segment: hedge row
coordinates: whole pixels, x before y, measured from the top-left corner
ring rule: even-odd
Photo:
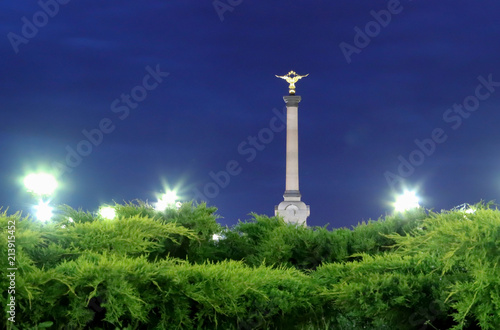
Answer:
[[[0,213],[2,232],[0,244],[7,247],[8,221],[15,221],[16,275],[16,323],[7,322],[8,313],[3,313],[2,322],[15,329],[43,328],[162,329],[293,329],[423,329],[427,327],[463,329],[496,329],[500,323],[500,213],[482,204],[476,205],[475,213],[454,212],[430,213],[421,210],[360,224],[352,229],[303,228],[285,224],[280,219],[254,215],[253,219],[225,229],[216,222],[215,208],[185,204],[180,208],[158,212],[146,204],[140,202],[115,206],[118,216],[112,221],[91,213],[64,207],[51,223],[42,223],[18,214]],[[0,266],[7,270],[7,249],[0,249]],[[3,289],[0,302],[4,307],[11,298],[7,291]],[[4,289],[9,287],[9,277],[1,276],[0,283]],[[214,240],[214,234],[219,234],[223,238]]]

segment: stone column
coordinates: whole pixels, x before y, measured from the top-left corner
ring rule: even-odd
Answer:
[[[292,223],[300,225],[306,225],[306,220],[310,213],[310,207],[301,201],[301,195],[299,189],[299,177],[298,154],[298,104],[301,100],[301,96],[289,95],[283,97],[287,107],[287,128],[286,151],[286,180],[284,197],[284,201],[275,207],[275,215],[282,216],[287,223]]]
[[[286,202],[288,200],[293,201],[300,201],[299,183],[298,150],[298,104],[301,100],[301,96],[284,96],[284,100],[287,106],[287,121],[286,154],[286,184],[284,198]]]

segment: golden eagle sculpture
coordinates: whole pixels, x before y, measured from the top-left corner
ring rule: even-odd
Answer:
[[[302,75],[302,76],[297,74],[293,71],[290,71],[287,75],[281,76],[276,75],[276,77],[286,80],[289,84],[289,94],[291,95],[295,95],[295,88],[296,90],[295,83],[300,79],[308,76],[310,74]]]

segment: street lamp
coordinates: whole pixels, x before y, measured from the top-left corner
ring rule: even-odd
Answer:
[[[169,190],[158,199],[158,201],[155,206],[155,210],[159,211],[163,211],[168,208],[175,205],[176,208],[180,208],[181,204],[180,202],[176,202],[179,198],[176,193],[175,191]]]
[[[47,204],[50,202],[46,202],[40,201],[39,204],[34,207],[36,211],[36,215],[37,219],[44,222],[47,221],[51,219],[53,214],[52,215],[53,208]]]
[[[52,195],[58,186],[58,183],[56,179],[53,175],[46,173],[33,173],[26,176],[24,180],[24,184],[28,192],[32,193],[38,196],[48,196]]]
[[[24,178],[24,185],[29,193],[35,196],[39,201],[38,205],[35,206],[36,216],[38,220],[43,221],[47,221],[51,219],[52,215],[53,208],[49,204],[50,201],[44,202],[44,197],[50,197],[54,193],[58,186],[58,183],[56,179],[53,175],[46,173],[31,173]]]
[[[116,216],[116,211],[114,207],[108,206],[104,206],[106,207],[101,207],[99,211],[100,216],[104,218],[104,219],[111,220],[115,218]]]
[[[419,199],[415,192],[413,191],[405,191],[405,192],[397,197],[394,206],[396,212],[402,212],[416,208],[420,207],[419,203]]]

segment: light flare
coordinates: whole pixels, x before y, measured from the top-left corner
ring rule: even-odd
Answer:
[[[406,211],[420,207],[419,202],[419,198],[414,191],[405,191],[405,192],[397,197],[394,206],[396,212],[402,212]]]
[[[46,202],[40,201],[39,204],[34,207],[36,211],[36,216],[39,221],[43,221],[44,222],[48,221],[52,218],[53,214],[53,208],[47,204],[50,202]]]
[[[33,173],[26,176],[24,180],[24,185],[28,191],[37,195],[44,196],[48,196],[52,195],[57,188],[58,187],[58,183],[56,179],[53,175],[46,173]]]
[[[101,207],[99,211],[100,216],[104,218],[104,219],[111,220],[115,218],[116,216],[116,211],[114,207],[108,206],[104,206],[106,207]]]
[[[181,203],[176,201],[179,199],[179,198],[175,191],[171,190],[169,190],[159,198],[157,203],[155,205],[155,210],[159,211],[163,211],[170,207],[175,206],[176,208],[180,208],[181,204]]]

